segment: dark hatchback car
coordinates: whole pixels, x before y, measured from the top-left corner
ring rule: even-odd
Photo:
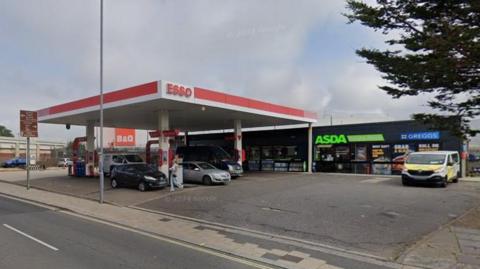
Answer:
[[[147,164],[127,164],[123,165],[116,165],[112,171],[111,180],[111,187],[114,188],[125,187],[136,188],[142,192],[150,189],[163,188],[167,186],[167,182],[166,177],[163,173],[157,170],[153,167]]]

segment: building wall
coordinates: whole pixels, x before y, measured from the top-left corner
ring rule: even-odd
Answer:
[[[414,121],[398,121],[394,122],[371,123],[363,124],[342,125],[332,126],[313,127],[313,132],[314,142],[316,136],[322,134],[365,134],[380,133],[384,135],[385,141],[387,143],[405,143],[409,141],[405,140],[400,140],[400,133],[417,132],[422,132],[433,131],[429,127],[418,123]],[[446,131],[440,131],[440,138],[441,148],[447,150],[454,150],[461,151],[462,143],[461,139],[452,136]]]
[[[57,156],[54,156],[56,150],[63,150],[65,147],[65,143],[60,142],[44,141],[32,138],[30,144],[30,148],[32,159],[43,162],[57,158]],[[25,158],[27,149],[26,142],[26,138],[22,138],[0,137],[0,163],[13,158],[18,157]]]
[[[355,150],[355,146],[360,144],[366,146],[367,158],[364,165],[369,167],[356,169],[357,168],[346,165],[341,165],[331,168],[335,170],[339,167],[343,169],[348,168],[345,172],[360,172],[373,173],[377,167],[379,169],[380,164],[371,164],[374,158],[372,151],[372,147],[379,144],[388,145],[390,151],[388,158],[393,159],[393,147],[397,144],[412,144],[416,147],[420,144],[439,144],[439,150],[449,150],[462,151],[462,140],[458,138],[451,136],[448,132],[440,131],[440,139],[436,140],[401,140],[401,133],[431,132],[432,130],[427,126],[418,123],[414,121],[397,121],[393,122],[372,123],[328,126],[318,126],[313,128],[313,133],[314,157],[318,149],[315,145],[315,140],[318,135],[334,134],[338,135],[342,134],[349,135],[376,134],[382,134],[385,141],[373,142],[349,143],[344,144],[350,151],[349,158],[354,158]],[[243,143],[243,147],[246,151],[247,159],[246,166],[253,164],[248,156],[252,156],[249,151],[253,149],[267,150],[271,149],[278,150],[295,147],[297,152],[292,161],[307,161],[307,128],[296,128],[294,129],[285,129],[261,131],[250,131],[242,133]],[[221,146],[228,151],[233,147],[233,141],[227,139],[232,133],[217,133],[209,134],[193,135],[189,136],[189,145],[216,145]],[[383,168],[392,169],[392,165],[385,164]],[[262,155],[262,159],[275,159],[268,156],[266,157]],[[320,169],[323,164],[315,162]],[[286,160],[279,160],[280,163]],[[385,162],[390,162],[393,160],[389,160]],[[261,164],[259,169],[262,169]]]

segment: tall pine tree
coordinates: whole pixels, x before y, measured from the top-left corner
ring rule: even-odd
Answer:
[[[357,54],[382,73],[383,78],[390,83],[379,87],[394,98],[424,94],[432,96],[428,103],[435,113],[426,113],[414,114],[413,118],[423,122],[432,124],[437,128],[448,130],[460,137],[466,138],[480,132],[471,128],[470,121],[480,115],[480,0],[461,1],[423,0],[376,0],[376,4],[368,4],[362,1],[354,0],[347,0],[347,17],[350,23],[357,21],[388,36],[385,41],[388,46],[386,50],[364,48],[357,50]]]

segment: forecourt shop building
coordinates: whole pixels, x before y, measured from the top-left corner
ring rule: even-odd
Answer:
[[[155,130],[158,135],[152,138],[159,146],[158,166],[163,173],[168,173],[170,147],[174,148],[171,135],[180,132],[188,134],[182,143],[190,145],[218,145],[230,152],[242,157],[239,161],[245,170],[258,171],[309,171],[369,174],[400,174],[406,153],[414,151],[453,150],[462,152],[462,140],[451,136],[447,132],[436,130],[412,121],[404,121],[312,127],[318,117],[313,113],[299,109],[228,94],[213,90],[185,85],[167,81],[156,81],[104,94],[104,126],[109,127]],[[87,152],[94,153],[94,127],[99,125],[99,95],[50,107],[38,111],[40,123],[65,124],[87,126],[85,139]],[[255,131],[241,130],[247,128],[296,125],[305,124],[302,128],[279,129]],[[193,132],[228,129],[232,131],[203,134],[190,134]],[[86,158],[87,166],[95,166],[95,159],[93,154]]]
[[[311,141],[313,145],[313,171],[322,172],[333,172],[367,174],[400,174],[406,153],[417,151],[452,150],[462,152],[462,140],[452,136],[447,132],[436,130],[413,121],[388,122],[340,125],[332,126],[314,126]],[[243,146],[245,150],[246,159],[243,164],[245,170],[277,171],[307,171],[308,154],[307,147],[309,140],[305,128],[294,128],[290,129],[284,129],[256,131],[247,131],[243,133]],[[189,144],[196,145],[217,144],[231,151],[231,144],[228,140],[229,133],[193,135],[189,139]]]
[[[316,122],[316,114],[295,108],[270,103],[263,101],[223,93],[218,91],[161,80],[110,92],[104,94],[104,126],[108,127],[153,130],[155,134],[151,141],[159,144],[158,168],[167,175],[171,161],[171,144],[176,140],[171,138],[181,132],[233,129],[234,133],[230,141],[237,153],[241,154],[243,141],[242,128],[304,124],[310,127],[305,129],[305,136],[312,136],[312,130],[311,125]],[[44,123],[86,126],[85,137],[80,137],[78,141],[86,142],[86,149],[87,153],[85,158],[87,175],[94,175],[96,163],[94,127],[99,125],[100,95],[90,97],[38,110],[38,122]],[[312,148],[312,143],[305,146]],[[314,152],[305,148],[306,152]],[[310,165],[306,170],[312,170]]]

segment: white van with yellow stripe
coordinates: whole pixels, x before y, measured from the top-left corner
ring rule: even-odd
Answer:
[[[460,162],[459,153],[455,151],[436,151],[432,152],[418,152],[410,153],[406,159],[404,165],[402,172],[402,181],[403,185],[408,185],[414,183],[418,183],[427,184],[432,183],[440,185],[442,187],[446,187],[448,183],[452,182],[456,183],[458,180],[460,172]]]

